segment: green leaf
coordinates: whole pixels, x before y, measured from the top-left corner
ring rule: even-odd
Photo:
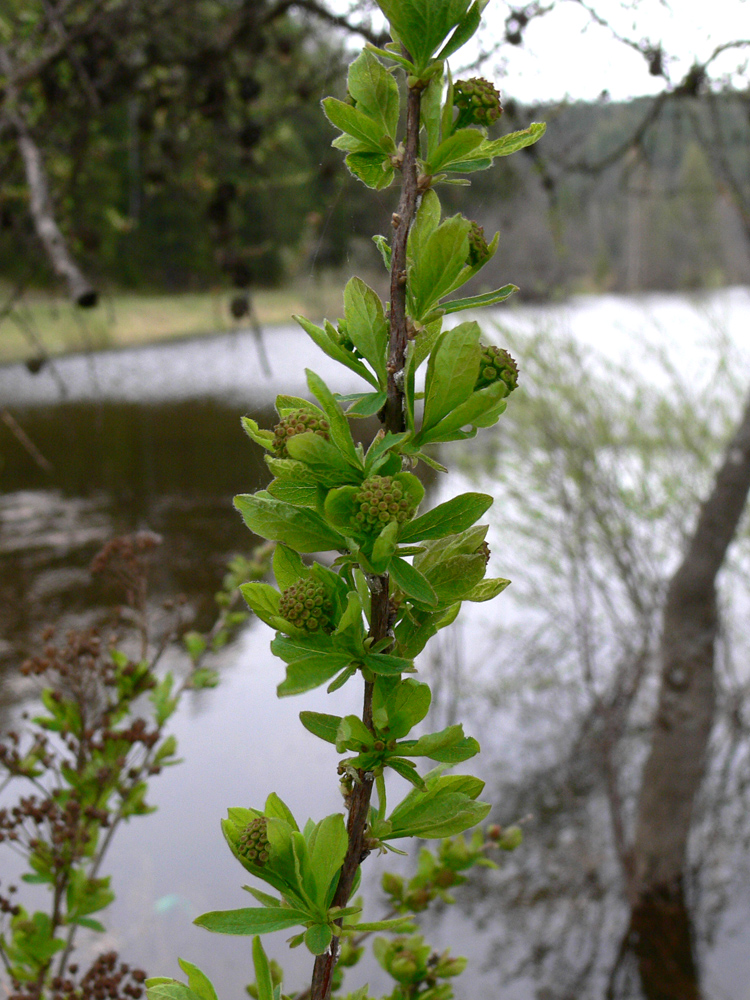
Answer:
[[[260,937],[256,936],[253,940],[252,948],[253,962],[255,974],[258,1000],[275,1000],[275,995],[270,964],[262,946]]]
[[[330,927],[326,924],[314,924],[306,931],[304,940],[306,945],[311,953],[315,955],[321,955],[326,951],[332,939],[333,935]]]
[[[480,130],[473,128],[464,128],[455,132],[441,143],[431,156],[426,168],[428,173],[433,174],[437,173],[441,170],[446,169],[449,164],[463,160],[485,141],[484,134]]]
[[[492,496],[479,493],[465,493],[448,501],[407,523],[401,533],[400,542],[419,541],[441,538],[465,530],[475,523],[489,508],[493,502]]]
[[[361,463],[358,457],[348,421],[339,404],[323,380],[313,371],[306,369],[307,382],[310,390],[320,403],[326,415],[329,425],[331,440],[351,466],[357,469],[361,469]]]
[[[417,789],[424,790],[426,785],[423,780],[416,770],[416,766],[412,761],[396,756],[390,756],[387,760],[387,765],[402,777],[414,785]]]
[[[330,904],[338,877],[348,848],[348,837],[343,816],[340,812],[326,817],[315,826],[308,842],[310,861],[316,888],[316,901],[327,910]]]
[[[463,600],[468,600],[474,602],[482,602],[490,600],[495,597],[510,585],[511,581],[503,578],[492,578],[483,580],[474,586],[468,593],[464,595]]]
[[[352,659],[349,654],[341,653],[318,653],[288,664],[285,680],[278,685],[277,692],[279,698],[301,693],[312,689],[322,684],[343,668],[348,667]]]
[[[354,402],[346,411],[348,417],[368,417],[376,415],[382,408],[387,401],[387,392],[373,393],[357,394]]]
[[[486,156],[493,157],[510,155],[537,142],[544,134],[546,130],[546,123],[533,123],[525,129],[508,134],[494,141],[485,143],[481,151]]]
[[[394,78],[371,52],[365,49],[349,67],[347,82],[347,90],[356,103],[356,107],[375,121],[381,130],[395,141],[398,124],[400,102],[398,86]]]
[[[396,548],[398,534],[400,526],[396,520],[387,523],[376,539],[373,546],[370,561],[372,566],[376,573],[385,573]]]
[[[378,377],[381,389],[385,387],[387,381],[386,360],[389,333],[382,303],[377,293],[358,277],[353,277],[347,284],[344,291],[344,309],[348,336],[356,348],[370,364]]]
[[[408,258],[417,259],[423,255],[426,241],[435,231],[440,223],[441,215],[441,208],[438,196],[431,187],[423,196],[408,236],[407,247]]]
[[[416,322],[422,321],[440,299],[447,294],[466,263],[468,252],[468,234],[471,224],[459,214],[442,222],[425,241],[422,254],[409,268],[407,291],[411,307],[409,311]]]
[[[395,152],[395,144],[387,133],[386,129],[362,110],[332,97],[328,97],[321,102],[325,115],[334,126],[355,139],[359,145],[356,152],[371,152],[388,153]]]
[[[471,39],[479,26],[481,19],[481,13],[489,0],[476,0],[471,7],[454,32],[449,40],[437,56],[442,60],[447,59]]]
[[[159,977],[145,979],[148,1000],[204,1000],[201,997],[184,984],[176,980]]]
[[[256,421],[244,415],[241,419],[242,426],[248,436],[256,443],[267,450],[273,450],[274,444],[274,432],[267,430],[261,430]]]
[[[477,323],[472,321],[461,324],[441,334],[431,352],[427,371],[422,432],[427,431],[463,402],[472,394],[478,373],[481,353],[479,342],[481,331]]]
[[[427,148],[426,159],[429,161],[440,142],[443,81],[443,73],[436,73],[430,80],[428,85],[422,92],[420,106],[420,118],[427,135]]]
[[[280,819],[289,826],[292,831],[298,831],[299,827],[290,809],[277,794],[272,792],[268,796],[264,805],[264,814],[269,818],[273,818]]]
[[[183,971],[188,977],[188,987],[203,1000],[218,1000],[215,989],[209,978],[196,966],[185,960],[178,958],[178,963]]]
[[[242,516],[245,523],[250,530],[264,538],[285,543],[300,552],[314,552],[345,547],[344,539],[329,527],[323,519],[309,509],[300,509],[261,493],[253,495],[240,495],[234,498],[234,504]]]
[[[519,290],[517,286],[509,284],[499,289],[469,297],[450,300],[441,304],[441,308],[445,315],[467,309],[478,309],[493,305],[506,300],[513,294]]]
[[[382,731],[391,739],[400,739],[427,716],[431,702],[431,693],[429,685],[411,678],[404,678],[388,696],[384,706],[384,710],[387,721]]]
[[[405,672],[412,672],[414,669],[413,662],[409,659],[388,654],[380,653],[375,654],[366,654],[362,659],[363,664],[374,673],[383,676],[395,676]]]
[[[194,924],[212,932],[233,935],[243,935],[262,934],[284,929],[309,921],[311,916],[309,912],[289,907],[255,907],[224,911],[213,911],[203,914],[194,920]]]
[[[389,187],[393,182],[395,174],[390,155],[382,153],[350,152],[345,158],[345,163],[350,172],[368,187],[375,190],[382,190]]]
[[[507,387],[503,381],[499,380],[489,386],[473,392],[464,402],[460,404],[450,413],[427,430],[418,435],[417,444],[423,444],[438,441],[448,441],[473,435],[476,427],[485,427],[493,425],[506,408]],[[462,431],[461,428],[468,425],[474,429],[470,431]]]
[[[475,801],[484,783],[470,776],[437,776],[433,773],[426,777],[427,791],[414,790],[398,805],[389,818],[392,830],[381,839],[393,839],[408,836],[415,836],[427,838],[440,838],[459,834],[484,819],[490,810],[490,804]]]
[[[341,722],[341,717],[337,716],[309,711],[301,711],[299,717],[304,727],[310,732],[329,743],[335,744],[338,729]]]
[[[381,235],[376,235],[372,238],[381,255],[386,270],[390,271],[390,267],[392,254],[391,248],[386,238]]]
[[[305,507],[313,509],[317,508],[320,495],[319,491],[320,487],[317,482],[309,483],[299,482],[288,479],[275,479],[267,486],[267,491],[273,498],[296,507]],[[302,462],[295,462],[297,466],[302,466]]]
[[[362,922],[354,924],[344,924],[345,928],[358,932],[369,932],[388,931],[396,933],[405,933],[414,929],[413,917],[406,916],[386,920],[371,922]]]
[[[307,333],[320,349],[330,357],[355,372],[372,385],[375,389],[379,390],[380,386],[376,378],[351,352],[346,350],[326,334],[324,330],[312,323],[304,317],[297,315],[291,316]]]
[[[347,603],[338,625],[335,631],[336,635],[342,634],[348,629],[354,628],[361,637],[362,633],[362,608],[359,596],[356,592],[351,591],[347,595]]]
[[[429,582],[417,569],[400,557],[395,557],[390,561],[389,570],[390,574],[397,585],[407,596],[416,599],[420,604],[437,605],[437,597]]]
[[[402,42],[413,60],[418,73],[426,69],[433,54],[442,46],[453,29],[463,21],[467,14],[470,0],[378,0],[378,4],[390,23],[391,28]]]
[[[262,621],[274,627],[274,623],[280,616],[279,608],[280,598],[279,592],[269,584],[256,582],[249,582],[241,585],[239,589],[247,604]]]
[[[301,578],[307,578],[310,570],[305,565],[297,552],[285,545],[280,544],[275,547],[273,558],[273,572],[280,590],[284,591],[294,584]],[[275,613],[278,614],[278,607]]]
[[[361,477],[342,453],[339,448],[314,432],[304,432],[288,439],[286,443],[287,450],[292,458],[305,463],[306,467],[323,486],[330,488],[358,481]]]

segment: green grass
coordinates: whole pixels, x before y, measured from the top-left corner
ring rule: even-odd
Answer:
[[[229,312],[230,291],[155,295],[130,293],[103,294],[96,308],[85,310],[75,307],[66,299],[39,292],[26,293],[6,315],[4,310],[10,293],[0,285],[0,363],[24,360],[44,354],[57,355],[72,352],[149,343],[179,337],[231,330],[247,326],[247,318],[234,322]],[[254,310],[262,326],[291,322],[291,314],[300,313],[318,322],[325,314],[332,318],[341,314],[343,282],[334,277],[322,279],[303,279],[298,283],[277,289],[256,291],[253,295]]]

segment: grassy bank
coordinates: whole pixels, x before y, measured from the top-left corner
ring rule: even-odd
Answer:
[[[72,305],[68,300],[38,292],[28,292],[6,312],[11,292],[0,287],[0,363],[4,363],[78,351],[142,344],[178,337],[244,328],[249,325],[248,319],[233,320],[229,309],[232,293],[227,291],[165,295],[126,293],[103,294],[96,308],[83,310]],[[277,289],[256,291],[252,298],[255,313],[261,326],[292,322],[289,317],[296,312],[318,321],[323,315],[336,316],[341,312],[342,283],[333,277],[324,279],[304,279],[293,285]]]

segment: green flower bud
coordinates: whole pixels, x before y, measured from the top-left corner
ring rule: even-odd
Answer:
[[[481,345],[481,358],[478,377],[474,387],[475,391],[486,387],[501,379],[511,393],[518,385],[518,367],[515,361],[506,350],[493,346]]]
[[[275,454],[282,458],[288,458],[289,454],[286,447],[288,439],[298,434],[309,432],[313,432],[328,440],[329,422],[314,412],[303,409],[298,409],[285,416],[274,428],[274,441],[273,446]]]
[[[447,978],[459,975],[465,970],[468,960],[464,957],[459,957],[451,958],[446,951],[440,957],[433,970],[435,975],[440,978]]]
[[[306,579],[299,579],[281,594],[279,605],[279,612],[282,617],[298,628],[311,632],[322,631],[330,633],[333,629],[333,605],[328,597],[324,584],[311,577]]]
[[[472,78],[454,82],[453,103],[459,112],[454,128],[458,129],[473,125],[489,125],[495,122],[502,112],[499,92],[492,83],[482,78]]]
[[[403,524],[413,516],[417,506],[405,492],[401,484],[390,476],[372,476],[364,481],[354,498],[355,519],[362,530],[369,534],[379,534],[386,524],[393,521]]]
[[[467,259],[467,264],[471,266],[476,266],[485,262],[490,257],[489,247],[484,236],[484,230],[477,222],[472,221],[468,235],[469,245],[469,251]]]
[[[269,859],[270,849],[267,834],[267,817],[257,817],[248,824],[239,836],[237,844],[237,852],[242,858],[258,867],[263,867]]]

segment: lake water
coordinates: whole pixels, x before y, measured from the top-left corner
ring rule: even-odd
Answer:
[[[60,359],[33,376],[22,364],[0,368],[0,399],[53,467],[51,474],[35,464],[4,424],[0,424],[0,561],[0,668],[4,682],[0,721],[14,717],[24,693],[13,668],[31,649],[46,622],[80,625],[103,607],[106,596],[88,578],[87,565],[102,543],[113,535],[149,527],[165,539],[153,581],[155,599],[183,593],[199,627],[210,625],[213,596],[229,556],[249,549],[250,537],[230,505],[233,494],[258,489],[266,473],[257,451],[240,430],[239,414],[250,413],[266,427],[274,421],[270,407],[277,392],[304,393],[304,367],[314,367],[341,392],[358,388],[356,377],[328,362],[298,329],[269,330],[264,340],[273,375],[264,377],[250,332]],[[151,798],[160,811],[120,831],[104,870],[112,872],[118,897],[107,916],[106,944],[153,974],[178,974],[177,954],[202,966],[213,976],[222,998],[240,995],[251,969],[248,941],[212,936],[191,926],[191,920],[204,910],[247,905],[242,872],[226,850],[217,824],[229,805],[260,804],[274,788],[302,819],[340,809],[334,750],[303,731],[296,717],[301,707],[344,714],[358,709],[358,695],[351,684],[331,698],[320,693],[279,702],[274,695],[282,667],[268,652],[269,630],[257,621],[219,656],[222,685],[189,698],[174,725],[186,763],[155,778]],[[511,308],[496,317],[512,331],[563,330],[615,357],[640,357],[645,344],[665,349],[686,378],[697,371],[719,332],[750,352],[750,289],[732,289],[698,299],[670,296],[581,298],[560,306]],[[459,996],[508,1000],[561,1000],[568,995],[533,981],[533,962],[510,974],[521,959],[521,946],[501,947],[516,918],[507,903],[517,873],[512,859],[498,877],[504,893],[496,896],[491,875],[473,891],[471,910],[430,927],[434,940],[478,959],[460,982]],[[737,885],[714,926],[713,938],[699,943],[706,998],[750,999],[750,930],[747,886]],[[487,753],[479,766],[490,781],[517,735],[517,718],[510,703],[504,711],[475,718]],[[483,606],[473,624],[484,621],[482,642],[457,630],[452,655],[477,668],[493,659],[491,610]],[[280,933],[267,940],[290,972],[289,987],[303,986],[311,962],[302,949],[288,955]],[[453,476],[445,485],[430,484],[432,502],[459,491],[465,484]],[[602,948],[616,950],[620,903]],[[366,967],[373,991],[387,985],[372,966]],[[550,915],[549,948],[564,936]],[[496,565],[498,575],[517,575],[525,568]],[[370,860],[368,878],[376,880],[383,862]],[[500,803],[496,817],[503,823],[516,819]],[[531,762],[513,759],[511,767],[521,775]]]

